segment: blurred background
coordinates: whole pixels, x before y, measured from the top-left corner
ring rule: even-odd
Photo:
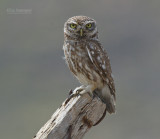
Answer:
[[[160,139],[160,0],[113,0],[80,0],[82,1],[68,0],[63,1],[57,0],[1,0],[0,3],[0,133],[1,139],[28,139],[33,137],[41,127],[45,124],[52,114],[61,104],[65,100],[68,95],[69,90],[74,88],[80,85],[76,79],[72,75],[68,69],[63,58],[63,52],[62,48],[63,42],[63,26],[65,21],[70,17],[77,15],[85,15],[93,18],[98,22],[100,40],[107,51],[110,58],[116,86],[117,94],[117,113],[112,115],[108,114],[102,122],[98,126],[94,127],[85,135],[84,139]]]

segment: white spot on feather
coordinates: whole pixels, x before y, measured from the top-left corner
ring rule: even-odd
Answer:
[[[79,63],[79,66],[82,67],[82,63]]]
[[[103,67],[101,68],[106,69],[106,66],[104,65],[101,66]]]
[[[92,54],[94,54],[94,51],[91,51]]]
[[[100,63],[101,60],[100,55],[99,57],[98,55],[97,59]]]
[[[109,83],[109,79],[108,78],[106,79],[107,83]]]
[[[90,71],[90,69],[87,64],[85,64],[85,68],[89,71]]]

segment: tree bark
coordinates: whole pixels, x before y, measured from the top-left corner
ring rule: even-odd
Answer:
[[[90,95],[86,93],[87,94],[71,97],[65,100],[60,107],[56,111],[44,126],[41,128],[33,139],[82,139],[85,133],[93,126],[98,124],[104,117],[106,113],[106,106],[101,100],[98,96],[91,97]]]

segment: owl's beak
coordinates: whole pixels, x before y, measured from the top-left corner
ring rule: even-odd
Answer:
[[[83,35],[83,31],[84,30],[80,29],[80,34],[81,38]]]

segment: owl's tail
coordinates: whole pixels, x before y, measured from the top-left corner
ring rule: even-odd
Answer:
[[[116,105],[114,96],[110,93],[110,90],[107,85],[105,86],[101,89],[97,89],[93,92],[99,97],[100,97],[100,98],[106,105],[106,109],[111,115],[111,113],[115,113],[115,105]]]

